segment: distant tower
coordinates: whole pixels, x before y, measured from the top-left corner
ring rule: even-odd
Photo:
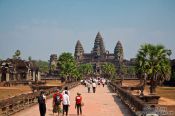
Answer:
[[[116,61],[121,64],[122,62],[123,64],[124,54],[122,45],[120,41],[118,41],[115,47],[114,51],[115,61]]]
[[[100,55],[100,57],[104,55],[105,53],[105,49],[103,39],[99,31],[96,36],[94,44],[93,53],[94,55],[99,57]]]
[[[57,55],[55,54],[51,54],[50,57],[49,67],[50,73],[54,71],[55,69],[56,71],[57,63]]]
[[[82,46],[82,45],[79,40],[78,40],[75,47],[75,51],[74,55],[76,60],[81,60],[83,58],[84,50]]]

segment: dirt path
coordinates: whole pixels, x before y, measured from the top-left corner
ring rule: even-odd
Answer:
[[[126,106],[122,104],[120,100],[116,97],[115,93],[111,93],[107,87],[105,86],[106,87],[99,86],[101,87],[97,87],[97,92],[95,93],[87,93],[87,88],[85,88],[85,87],[81,85],[71,90],[70,93],[71,100],[71,104],[69,112],[69,116],[76,116],[75,104],[74,100],[77,92],[80,92],[82,95],[84,104],[86,104],[83,107],[83,116],[131,116],[130,112],[129,111],[126,107]],[[36,105],[32,107],[15,114],[14,116],[39,116],[39,114],[38,105]],[[52,99],[48,99],[47,102],[47,112],[46,116],[53,116],[52,109]],[[56,113],[55,116],[57,116]]]

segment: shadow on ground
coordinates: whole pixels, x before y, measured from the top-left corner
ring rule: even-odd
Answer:
[[[108,88],[110,91],[110,93],[113,93],[112,96],[115,102],[119,107],[120,108],[122,113],[123,113],[123,116],[131,116],[132,114],[132,113],[128,107],[124,104],[123,103],[119,97],[118,97],[117,93],[114,93],[112,89],[109,87]]]

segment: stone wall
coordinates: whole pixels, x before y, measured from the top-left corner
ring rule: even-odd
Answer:
[[[35,92],[33,93],[21,94],[21,95],[10,98],[3,100],[0,101],[0,116],[8,116],[20,111],[21,110],[25,109],[34,105],[38,103],[37,98],[40,92]],[[75,83],[70,83],[63,86],[60,88],[64,88],[66,86],[70,89],[75,87],[79,85],[81,83],[77,82],[73,82]],[[47,97],[48,97],[54,93],[54,90],[58,87],[52,87],[54,88],[47,89],[45,90]]]

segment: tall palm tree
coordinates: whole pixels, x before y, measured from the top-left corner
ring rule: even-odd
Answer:
[[[16,50],[13,56],[13,59],[20,59],[21,51],[20,50]]]
[[[146,45],[142,45],[138,52],[136,60],[136,69],[137,73],[142,74],[146,73],[149,76],[150,80],[150,93],[156,93],[156,83],[161,79],[166,79],[170,77],[170,69],[171,69],[168,57],[168,53],[164,46],[163,45],[159,45],[145,44]]]
[[[20,58],[21,52],[20,50],[16,50],[15,55],[17,58],[18,60]]]

